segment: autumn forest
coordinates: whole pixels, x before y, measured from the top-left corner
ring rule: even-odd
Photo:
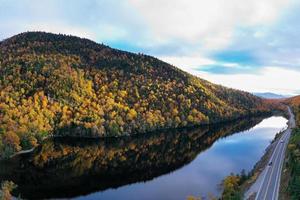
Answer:
[[[26,32],[1,41],[0,46],[0,150],[2,157],[7,157],[21,150],[29,149],[38,145],[45,138],[52,136],[93,137],[113,137],[144,133],[161,129],[184,127],[221,122],[258,114],[269,112],[271,104],[249,93],[216,85],[191,75],[154,57],[117,50],[89,40],[71,36],[53,34],[41,32]]]

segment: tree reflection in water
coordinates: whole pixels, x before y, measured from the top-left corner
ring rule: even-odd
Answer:
[[[247,130],[261,122],[263,118],[260,117],[256,118],[250,118],[210,127],[205,127],[163,131],[155,133],[140,135],[133,137],[129,137],[99,140],[75,139],[57,139],[45,141],[45,143],[33,152],[26,155],[21,155],[9,161],[2,161],[0,164],[0,180],[10,180],[17,184],[18,188],[15,194],[27,199],[58,198],[68,198],[117,187],[138,182],[147,181],[164,174],[169,173],[189,163],[202,151],[210,147],[217,139],[231,135],[235,133]]]

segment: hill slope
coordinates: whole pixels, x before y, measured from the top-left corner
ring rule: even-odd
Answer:
[[[282,199],[299,199],[300,197],[300,192],[299,188],[300,182],[300,153],[299,155],[300,149],[300,95],[298,96],[292,97],[284,100],[283,103],[285,103],[291,106],[295,115],[296,124],[296,128],[294,128],[288,145],[288,150],[285,168],[283,169],[285,172],[284,176],[281,182],[281,184],[283,188],[287,188],[287,190],[284,190],[283,194]]]
[[[96,137],[125,135],[145,132],[165,128],[180,127],[219,122],[267,111],[266,105],[263,100],[248,93],[223,87],[195,77],[153,57],[121,51],[84,39],[76,37],[39,32],[30,32],[20,34],[0,42],[0,130],[2,151],[9,152],[32,147],[36,145],[41,139],[49,134],[79,136],[89,136]]]
[[[298,96],[296,96],[288,98],[282,101],[282,102],[287,104],[291,106],[295,115],[296,124],[299,128],[300,126],[300,95]]]

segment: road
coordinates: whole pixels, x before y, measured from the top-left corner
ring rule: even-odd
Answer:
[[[290,108],[291,107],[288,107],[288,111],[290,116],[288,127],[277,141],[277,142],[272,155],[266,168],[262,174],[262,177],[260,185],[258,189],[257,194],[255,199],[258,200],[277,200],[278,198],[280,182],[281,174],[284,161],[285,153],[286,149],[292,130],[295,126],[295,121],[294,116]]]

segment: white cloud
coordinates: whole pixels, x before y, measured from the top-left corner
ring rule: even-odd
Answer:
[[[249,1],[233,0],[188,0],[184,1],[180,0],[128,0],[135,7],[142,17],[151,28],[156,39],[160,41],[166,41],[172,38],[183,40],[192,43],[198,43],[205,49],[219,49],[227,46],[231,41],[234,31],[237,26],[254,26],[272,23],[280,14],[283,8],[289,5],[290,0],[253,0]]]
[[[182,68],[186,69],[193,68],[195,69],[201,65],[208,65],[215,64],[215,61],[212,60],[204,57],[201,57],[196,55],[194,56],[163,56],[159,57],[160,59],[173,65]]]
[[[222,65],[223,67],[234,68],[238,68],[241,66],[236,63],[223,63]]]
[[[297,95],[299,91],[300,85],[299,76],[300,78],[300,71],[295,70],[282,67],[272,66],[268,66],[262,67],[257,69],[256,73],[245,74],[218,74],[210,73],[205,71],[201,71],[201,66],[218,64],[223,67],[234,68],[238,68],[242,67],[234,63],[218,63],[218,62],[204,57],[194,56],[184,56],[182,57],[159,57],[163,60],[182,69],[183,70],[197,76],[208,80],[214,83],[223,85],[229,87],[251,92],[272,92],[281,94],[292,95]]]
[[[61,23],[50,23],[44,24],[41,23],[37,24],[29,24],[24,27],[25,30],[30,31],[42,31],[55,33],[59,33],[64,34],[77,36],[87,38],[93,40],[94,40],[97,38],[95,33],[89,31],[83,28],[79,27],[72,26]]]
[[[42,31],[70,35],[87,38],[92,40],[96,40],[96,38],[97,38],[95,33],[81,27],[71,26],[67,24],[60,22],[35,23],[22,23],[22,20],[20,20],[19,23],[5,24],[1,27],[0,26],[0,31],[5,29],[6,30],[4,35],[1,36],[4,38],[0,38],[0,40],[22,32],[29,31]]]
[[[262,67],[264,68],[258,69],[257,73],[253,74],[211,74],[211,73],[194,70],[190,70],[189,72],[195,75],[199,76],[217,84],[221,84],[228,87],[240,89],[245,91],[254,92],[272,92],[281,94],[292,95],[297,95],[297,91],[300,87],[300,83],[299,79],[300,75],[300,72],[298,71],[277,67]]]

